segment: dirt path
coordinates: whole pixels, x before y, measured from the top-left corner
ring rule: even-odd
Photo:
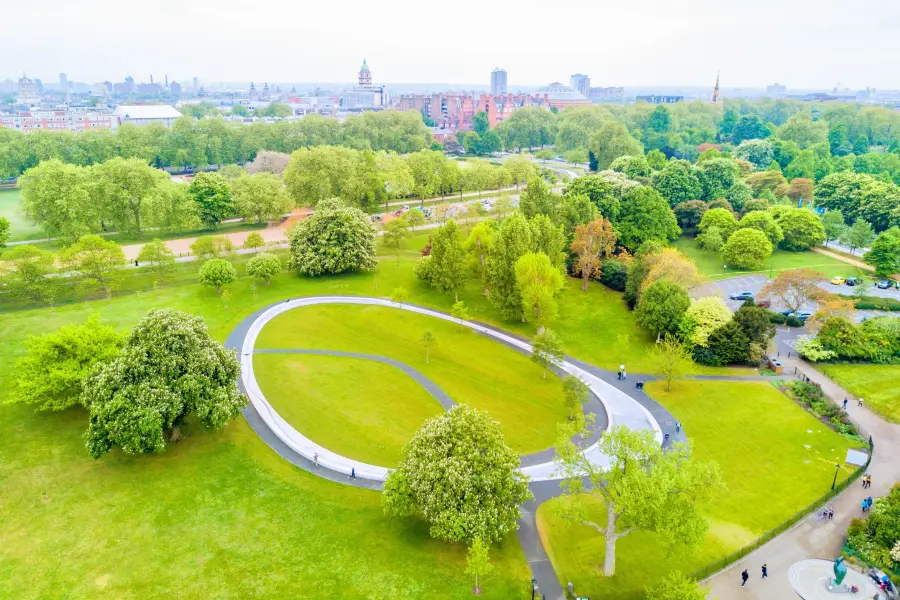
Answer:
[[[812,250],[817,253],[825,255],[860,268],[867,271],[873,272],[876,270],[872,266],[859,260],[854,259],[838,253],[835,253],[820,247],[813,247]]]

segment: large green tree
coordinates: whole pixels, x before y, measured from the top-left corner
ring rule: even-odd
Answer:
[[[288,213],[293,207],[293,202],[286,192],[280,178],[270,173],[260,172],[259,174],[240,177],[232,181],[234,211],[237,215],[247,219],[253,219],[258,223],[279,219]]]
[[[526,478],[519,470],[519,457],[506,444],[499,424],[488,415],[466,405],[458,405],[445,414],[429,419],[404,447],[398,467],[390,472],[385,482],[382,503],[386,514],[398,516],[421,515],[429,524],[432,537],[448,541],[472,543],[475,539],[487,543],[499,541],[515,530],[520,514],[519,505],[531,498]]]
[[[255,255],[248,260],[246,268],[249,275],[269,285],[272,277],[278,274],[282,271],[282,265],[281,261],[277,255],[267,252],[262,252]]]
[[[436,230],[431,239],[429,278],[432,287],[442,292],[452,292],[457,303],[459,300],[459,290],[464,284],[467,278],[466,267],[466,254],[459,229],[455,221],[451,220]]]
[[[695,170],[688,160],[672,160],[667,163],[664,169],[654,174],[652,180],[654,188],[661,193],[671,207],[686,202],[694,201],[700,199],[703,194],[703,187]]]
[[[115,225],[117,231],[135,234],[140,239],[149,222],[153,226],[152,218],[153,214],[151,203],[157,198],[156,189],[169,179],[165,172],[150,166],[141,159],[132,158],[128,159],[115,158],[93,168],[91,178],[96,180],[95,189],[99,197],[103,218],[107,219]]]
[[[724,487],[717,464],[693,459],[687,445],[675,444],[664,450],[651,431],[635,431],[622,426],[614,426],[599,439],[599,452],[609,458],[609,465],[594,463],[585,448],[589,433],[585,431],[573,441],[573,431],[565,431],[556,446],[558,459],[565,477],[562,486],[566,501],[555,504],[557,513],[592,528],[605,537],[604,575],[610,577],[615,574],[617,541],[633,531],[653,532],[661,545],[672,550],[693,551],[703,542],[709,524],[700,512],[703,504]],[[596,500],[601,500],[606,513],[605,519],[595,516]]]
[[[359,209],[349,206],[337,200],[327,200],[320,203],[314,213],[308,218],[297,223],[287,234],[290,246],[289,268],[301,274],[313,276],[324,274],[334,274],[354,270],[369,270],[376,266],[375,231],[366,214]]]
[[[11,296],[21,301],[32,303],[52,301],[56,290],[56,280],[48,276],[53,272],[55,257],[53,253],[30,245],[19,245],[5,253],[3,257],[5,267],[5,271],[0,279]]]
[[[205,262],[201,267],[198,273],[198,281],[203,285],[214,287],[217,293],[221,294],[223,287],[235,281],[237,277],[237,272],[234,266],[226,260],[218,258],[214,258]]]
[[[485,278],[491,302],[498,307],[504,319],[511,320],[522,317],[521,295],[516,283],[515,266],[520,257],[532,250],[531,229],[525,217],[517,212],[505,219],[493,239],[493,244],[485,266]]]
[[[234,353],[212,339],[201,318],[171,309],[156,309],[149,312],[130,333],[122,350],[113,360],[102,364],[84,384],[82,402],[90,409],[90,422],[86,437],[87,450],[96,459],[118,446],[127,454],[157,453],[165,449],[167,435],[172,442],[180,439],[180,429],[189,415],[193,415],[204,429],[217,430],[239,415],[247,400],[237,388],[240,365]]]
[[[784,237],[781,245],[785,250],[798,251],[805,250],[824,243],[826,237],[823,225],[817,215],[811,211],[801,208],[790,208],[776,213],[775,218],[777,224],[781,227]]]
[[[93,316],[81,325],[68,325],[39,337],[31,336],[26,343],[26,354],[17,362],[14,373],[16,388],[9,398],[9,403],[21,403],[30,405],[40,411],[50,410],[55,411],[63,410],[81,403],[82,384],[98,363],[104,363],[116,357],[124,343],[124,337],[111,327],[101,324],[97,316]]]
[[[764,211],[753,211],[743,216],[738,224],[738,229],[754,228],[763,232],[767,237],[773,246],[776,247],[782,241],[784,236],[780,226],[775,221],[771,213]]]
[[[98,203],[93,200],[91,190],[89,169],[63,163],[58,160],[47,160],[26,171],[18,181],[21,188],[23,213],[32,221],[40,225],[49,237],[59,237],[66,243],[73,243],[78,237],[101,228]]]
[[[686,311],[690,305],[690,299],[686,291],[680,286],[661,278],[649,285],[641,294],[635,310],[635,315],[639,324],[647,329],[659,339],[665,334],[676,334]]]
[[[864,260],[869,264],[875,267],[877,276],[882,277],[889,277],[900,272],[900,227],[894,227],[879,234],[872,245],[871,249],[864,255]]]
[[[760,269],[773,252],[773,245],[765,232],[753,227],[740,229],[731,235],[725,243],[721,250],[722,259],[726,265],[742,269]]]
[[[60,257],[62,263],[71,270],[78,272],[81,278],[78,284],[80,288],[93,291],[101,291],[108,294],[120,284],[124,275],[121,268],[125,261],[124,251],[116,243],[95,235],[86,235],[64,251]]]
[[[232,193],[228,180],[216,173],[204,172],[193,178],[188,188],[188,193],[196,204],[198,213],[203,225],[208,228],[216,228],[224,219],[229,217],[233,214]]]
[[[590,138],[589,147],[597,161],[598,170],[606,170],[617,157],[625,155],[633,156],[643,154],[643,148],[639,141],[632,137],[625,125],[617,121],[608,121],[602,125],[598,131]]]
[[[861,218],[855,221],[852,226],[846,229],[841,237],[841,241],[849,247],[852,253],[861,248],[867,248],[876,237],[870,224]]]
[[[681,232],[674,214],[666,200],[653,188],[641,186],[626,193],[618,219],[614,223],[619,242],[628,249],[633,251],[649,240],[657,241],[665,244],[678,238]]]
[[[158,239],[152,241],[144,244],[137,257],[138,263],[145,263],[147,269],[151,272],[158,278],[163,277],[174,269],[175,265],[174,253],[165,243]]]
[[[515,262],[515,280],[522,302],[522,313],[526,320],[535,324],[540,332],[556,318],[558,309],[557,296],[565,284],[563,276],[559,268],[552,265],[548,257],[542,253],[526,253]]]

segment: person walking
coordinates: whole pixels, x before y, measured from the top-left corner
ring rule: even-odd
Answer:
[[[749,574],[746,568],[741,574],[742,582],[741,587],[745,586],[749,578]]]
[[[865,474],[862,479],[862,485],[863,489],[866,489],[868,486],[868,474]]]
[[[319,457],[318,453],[314,453],[314,463],[317,468],[318,466],[318,457]]]
[[[354,479],[356,478],[355,471],[355,467],[352,467],[351,469],[351,473],[349,477],[350,479]]]
[[[848,398],[845,397],[843,401],[843,409],[846,410],[848,405]]]
[[[680,421],[677,421],[676,424],[676,432],[680,432],[681,430],[681,425]]]
[[[761,568],[762,575],[762,579],[764,579],[768,577],[767,569],[767,565],[765,564],[763,564]]]
[[[865,487],[869,488],[871,487],[872,479],[872,478],[871,474],[867,474],[866,477],[867,482],[867,486]]]
[[[864,402],[862,397],[859,397],[858,400],[858,407],[862,407]]]

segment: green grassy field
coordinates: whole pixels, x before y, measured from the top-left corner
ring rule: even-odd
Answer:
[[[736,550],[790,517],[829,490],[836,463],[843,463],[851,442],[828,429],[768,383],[698,381],[673,382],[672,392],[665,392],[665,383],[656,382],[646,385],[648,393],[672,412],[675,418],[681,421],[692,444],[692,454],[699,460],[715,460],[719,465],[727,490],[702,509],[711,526],[702,547],[691,557],[667,557],[652,533],[636,532],[620,539],[617,545],[617,574],[611,578],[602,577],[604,539],[592,528],[554,517],[551,511],[553,500],[537,509],[539,530],[562,582],[573,581],[580,594],[606,598],[625,597],[673,569],[691,572]],[[593,519],[602,525],[606,520],[602,502],[597,501]],[[838,477],[846,478],[852,471],[843,466]]]
[[[39,239],[45,237],[44,233],[40,227],[27,221],[21,209],[22,200],[20,190],[16,188],[10,189],[0,189],[0,217],[4,217],[10,221],[10,232],[9,241],[19,241],[35,239]]]
[[[714,280],[724,279],[750,273],[761,273],[771,277],[776,276],[779,271],[805,267],[821,271],[827,279],[835,276],[852,277],[863,277],[867,274],[859,268],[831,257],[810,251],[802,252],[789,252],[781,250],[776,250],[761,270],[753,271],[734,268],[725,268],[718,253],[703,251],[697,245],[695,239],[687,237],[681,237],[670,245],[692,259],[696,264],[700,273]]]
[[[454,400],[486,411],[501,424],[508,444],[520,455],[550,448],[558,436],[556,424],[564,421],[567,415],[559,379],[551,375],[543,379],[541,369],[527,357],[492,339],[448,321],[393,308],[349,305],[318,305],[299,308],[278,316],[265,326],[257,339],[256,348],[299,348],[337,350],[375,354],[393,358],[417,369],[443,389]],[[425,331],[430,331],[437,340],[427,365],[425,350],[420,341]],[[335,385],[355,376],[351,362],[347,364]],[[374,418],[372,426],[390,415],[382,414]],[[389,403],[382,411],[390,411],[393,407]]]
[[[889,421],[896,423],[900,423],[900,370],[900,365],[851,365],[822,365],[817,367],[829,377],[856,397],[863,397],[865,406]]]
[[[426,419],[443,413],[442,407],[425,389],[397,368],[378,362],[360,359],[311,355],[255,354],[254,359],[254,372],[266,398],[283,418],[301,433],[326,448],[355,460],[379,466],[394,467],[399,462],[402,447],[421,426]]]

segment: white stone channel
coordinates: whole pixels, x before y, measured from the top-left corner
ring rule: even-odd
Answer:
[[[375,305],[405,310],[455,322],[530,353],[531,345],[519,339],[472,322],[460,320],[439,312],[416,306],[370,297],[319,296],[292,299],[272,307],[260,315],[250,327],[241,347],[242,382],[249,399],[265,423],[279,439],[295,451],[311,461],[317,453],[320,466],[349,475],[354,468],[357,477],[371,480],[384,481],[390,469],[353,460],[333,452],[302,435],[281,417],[266,399],[259,386],[253,370],[253,353],[258,335],[266,324],[280,314],[300,307],[323,304]],[[567,361],[558,364],[559,368],[582,379],[605,407],[610,427],[621,425],[637,430],[652,430],[658,441],[662,444],[662,433],[659,425],[649,411],[625,393]],[[522,468],[522,472],[534,481],[560,479],[557,461],[551,461]],[[607,467],[609,459],[599,451],[596,443],[584,450],[585,454],[592,463]]]

